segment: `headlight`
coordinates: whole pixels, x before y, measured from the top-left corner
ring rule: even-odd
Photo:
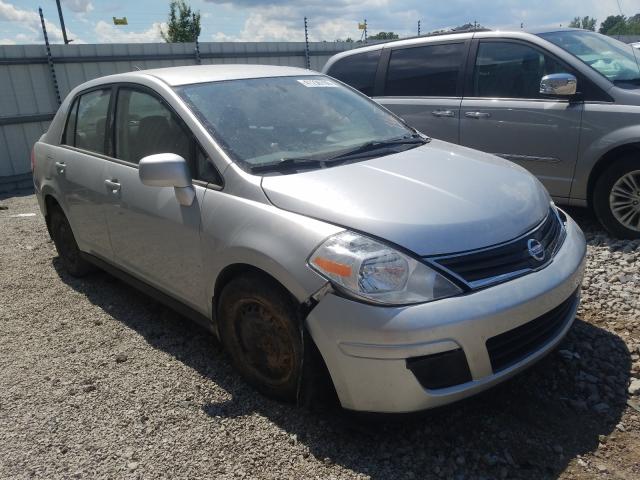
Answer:
[[[352,296],[377,303],[395,305],[422,303],[463,293],[461,289],[444,277],[424,264],[392,248],[365,236],[352,232],[346,231],[330,237],[316,249],[309,259],[310,266],[332,282],[336,286]]]

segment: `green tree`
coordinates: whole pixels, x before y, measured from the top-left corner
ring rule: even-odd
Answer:
[[[380,32],[376,34],[368,37],[369,40],[391,40],[398,39],[400,35],[393,33],[395,32]]]
[[[602,22],[599,29],[599,33],[604,34],[609,34],[610,31],[620,23],[626,23],[626,17],[623,15],[610,15]]]
[[[574,28],[579,28],[592,31],[595,31],[595,27],[597,22],[597,19],[589,17],[590,16],[586,16],[581,18],[580,17],[576,17],[569,23],[569,27]]]
[[[640,14],[637,14],[628,18],[622,15],[609,17],[603,22],[599,31],[602,33],[609,35],[640,35]]]
[[[201,16],[199,12],[193,12],[190,6],[183,0],[173,0],[170,4],[170,9],[168,21],[168,27],[166,32],[161,30],[161,34],[164,40],[168,43],[195,42],[199,36],[201,31],[200,20]]]

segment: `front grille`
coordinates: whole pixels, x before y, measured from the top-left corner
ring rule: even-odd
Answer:
[[[556,308],[529,322],[486,340],[486,346],[494,373],[498,372],[518,362],[543,346],[561,330],[568,320],[567,316],[574,306],[577,299],[577,291]]]
[[[465,253],[431,258],[431,260],[463,281],[472,288],[480,288],[499,283],[540,268],[549,263],[560,245],[564,237],[564,230],[562,221],[552,208],[546,218],[536,227],[531,231],[515,240],[497,246]],[[540,260],[534,258],[529,251],[529,242],[533,240],[539,242],[543,248],[546,255]]]

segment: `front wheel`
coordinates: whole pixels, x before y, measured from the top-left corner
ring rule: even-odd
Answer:
[[[623,157],[606,170],[599,178],[596,183],[593,196],[593,208],[598,219],[607,231],[618,238],[625,239],[635,239],[640,238],[640,161],[634,155]]]
[[[295,401],[302,370],[302,336],[295,302],[289,293],[274,281],[264,275],[250,274],[233,280],[224,288],[219,301],[219,317],[222,342],[229,353],[235,367],[248,382],[265,395],[282,400]]]

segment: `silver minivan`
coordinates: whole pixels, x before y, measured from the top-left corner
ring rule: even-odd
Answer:
[[[559,343],[574,321],[586,252],[584,235],[570,217],[556,207],[540,182],[523,168],[495,156],[425,137],[364,95],[328,77],[298,68],[240,65],[171,67],[109,76],[79,85],[65,99],[46,133],[33,147],[33,176],[38,201],[64,267],[73,275],[86,275],[97,265],[198,321],[218,335],[240,373],[262,392],[280,399],[304,401],[326,378],[345,408],[362,411],[409,412],[459,400],[501,382],[541,358]]]
[[[334,55],[325,66],[324,72],[358,89],[400,116],[417,129],[433,137],[498,155],[523,166],[539,178],[557,203],[592,207],[603,226],[611,233],[621,238],[640,238],[640,73],[637,49],[609,37],[580,29],[552,29],[532,31],[479,31],[422,37],[364,47]]]

